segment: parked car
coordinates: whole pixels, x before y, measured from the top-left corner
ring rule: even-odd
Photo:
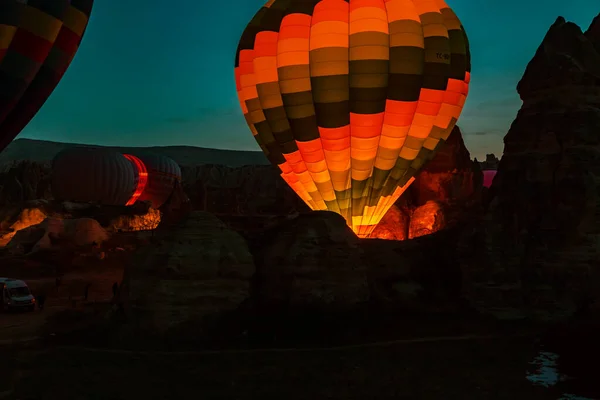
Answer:
[[[35,308],[36,301],[25,281],[9,278],[0,278],[1,305],[3,310],[24,310],[33,311]]]

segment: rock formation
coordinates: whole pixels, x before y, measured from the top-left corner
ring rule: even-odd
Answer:
[[[190,214],[183,222],[157,229],[150,245],[139,249],[136,257],[126,270],[122,291],[127,310],[140,329],[151,329],[159,334],[174,329],[181,329],[192,324],[206,322],[206,318],[236,310],[249,296],[250,279],[254,273],[254,266],[252,257],[243,238],[228,228],[217,218],[207,213],[197,211]]]
[[[457,255],[457,242],[460,236],[460,227],[455,227],[405,241],[393,241],[376,239],[364,240],[360,243],[367,260],[371,301],[376,305],[375,309],[398,309],[408,311],[456,311],[463,308],[461,270]]]
[[[197,166],[182,166],[183,188],[190,198],[196,209],[208,211],[216,215],[240,215],[249,216],[272,215],[285,215],[300,211],[308,211],[308,207],[304,204],[280,176],[280,171],[276,167],[269,165],[252,165],[235,168],[219,165],[206,164]]]
[[[446,203],[466,201],[476,192],[473,185],[474,169],[469,152],[465,145],[460,129],[455,126],[445,145],[433,159],[423,168],[410,188],[411,196],[415,204],[422,205],[431,200]]]
[[[38,199],[50,198],[50,170],[48,165],[31,161],[23,161],[2,166],[2,170],[0,173],[0,207],[11,204]]]
[[[415,209],[408,204],[403,205],[397,203],[391,207],[382,219],[371,235],[371,238],[391,240],[407,240],[409,237],[411,218]]]
[[[478,162],[479,165],[481,170],[497,170],[500,160],[494,155],[496,154],[486,154],[486,158],[485,161]]]
[[[45,218],[41,223],[27,227],[16,232],[14,236],[9,242],[7,248],[14,254],[24,254],[53,248],[68,249],[94,245],[100,245],[108,239],[109,235],[106,231],[96,220],[89,218],[68,219],[56,218]]]
[[[259,308],[280,307],[307,307],[334,310],[345,309],[366,302],[369,296],[365,263],[359,240],[340,215],[326,211],[317,211],[295,217],[265,232],[250,242],[257,270],[257,275],[255,281],[254,296]]]
[[[59,246],[57,241],[48,240],[50,236],[79,246],[88,244],[75,244],[86,237],[88,229],[97,230],[93,228],[78,227],[77,221],[87,221],[96,225],[107,235],[118,232],[146,231],[155,229],[161,221],[161,212],[150,208],[145,204],[136,205],[132,207],[103,207],[95,205],[65,202],[61,203],[43,200],[35,200],[16,205],[8,206],[1,209],[0,218],[0,247],[8,245],[11,251],[23,252],[23,248],[29,250],[24,253],[41,248],[47,249]],[[76,236],[69,239],[72,226]],[[99,243],[105,239],[95,241]],[[76,237],[81,234],[81,238]]]
[[[429,200],[423,205],[417,208],[413,212],[409,227],[408,239],[410,239],[431,234],[436,232],[446,227],[446,221],[442,206],[440,202]]]
[[[504,154],[498,168],[489,210],[480,228],[465,239],[464,248],[470,249],[464,257],[464,268],[466,287],[473,304],[483,311],[512,318],[527,316],[545,319],[555,319],[571,315],[578,309],[586,307],[600,296],[600,137],[600,55],[597,46],[600,36],[600,18],[596,18],[585,36],[578,26],[559,17],[547,34],[517,86],[523,105],[505,138]]]

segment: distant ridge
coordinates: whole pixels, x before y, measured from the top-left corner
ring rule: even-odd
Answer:
[[[183,166],[191,166],[205,164],[217,164],[235,167],[246,165],[266,165],[270,163],[261,151],[248,151],[226,150],[187,146],[169,146],[135,147],[105,146],[58,142],[29,139],[15,139],[6,149],[0,153],[0,165],[23,160],[29,160],[43,163],[51,161],[57,153],[67,148],[78,146],[112,149],[123,153],[132,152],[151,152],[164,155],[171,158]]]

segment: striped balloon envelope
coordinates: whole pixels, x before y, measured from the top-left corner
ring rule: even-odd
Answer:
[[[68,201],[117,206],[132,205],[139,193],[140,181],[145,182],[145,177],[140,174],[129,157],[109,149],[77,146],[65,149],[56,154],[52,162],[52,174],[51,189],[54,199],[60,201]]]
[[[144,188],[139,197],[139,201],[150,201],[153,208],[158,209],[167,202],[173,191],[176,183],[181,183],[182,178],[180,166],[172,159],[162,155],[156,154],[138,154],[136,158],[142,163],[147,174],[147,181]]]
[[[94,0],[0,0],[0,152],[21,132],[43,105],[63,76],[78,49],[88,23]]]
[[[367,238],[387,211],[412,182],[417,172],[436,152],[448,137],[459,117],[466,99],[470,77],[470,56],[467,37],[459,19],[443,0],[270,0],[258,11],[241,36],[235,62],[235,78],[241,108],[254,137],[270,161],[281,169],[281,176],[313,210],[329,210],[341,214],[358,236]]]

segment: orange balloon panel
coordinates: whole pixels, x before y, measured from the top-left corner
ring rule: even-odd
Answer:
[[[264,5],[249,23],[240,40],[235,60],[235,78],[240,104],[252,133],[271,162],[280,167],[282,177],[312,209],[333,211],[342,215],[359,237],[368,237],[390,207],[409,186],[417,173],[444,143],[459,118],[467,96],[470,79],[470,55],[467,37],[459,19],[443,0],[273,0]]]

